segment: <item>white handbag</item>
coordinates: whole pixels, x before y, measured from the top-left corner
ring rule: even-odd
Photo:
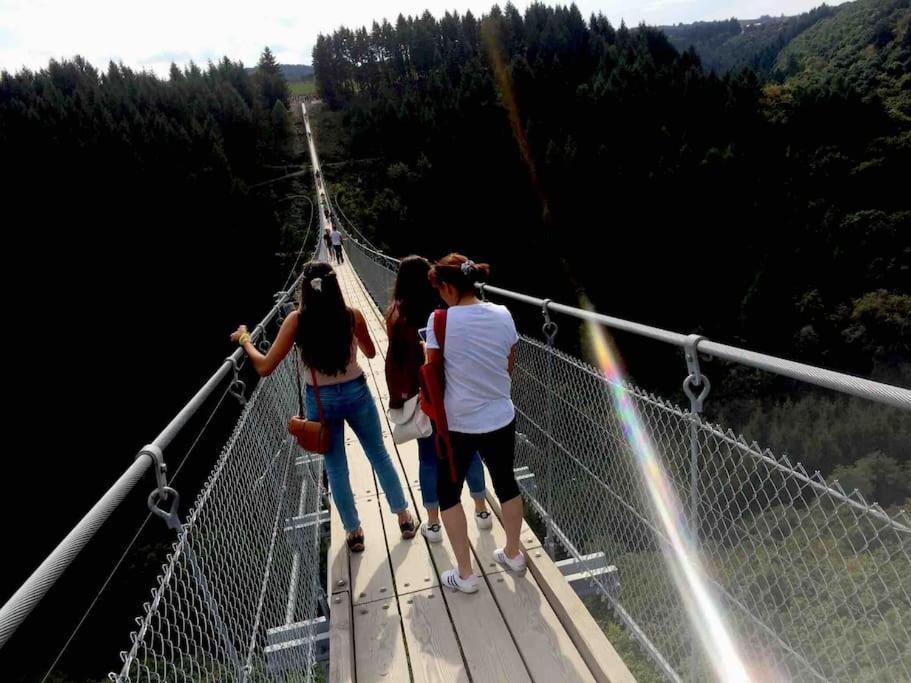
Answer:
[[[415,395],[404,403],[403,408],[388,409],[387,413],[389,420],[393,426],[392,434],[394,443],[401,444],[414,439],[431,436],[433,427],[430,418],[424,413],[419,404],[419,396]]]

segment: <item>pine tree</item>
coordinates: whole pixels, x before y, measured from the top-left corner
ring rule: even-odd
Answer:
[[[257,69],[264,74],[277,75],[280,73],[280,68],[270,48],[266,46],[263,51],[257,65]]]

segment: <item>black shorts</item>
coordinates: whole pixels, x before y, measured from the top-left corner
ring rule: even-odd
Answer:
[[[495,493],[501,503],[521,495],[514,474],[515,419],[510,424],[493,432],[478,434],[450,432],[457,482],[452,481],[450,470],[447,463],[441,463],[437,484],[440,511],[445,510],[459,504],[462,490],[468,468],[476,451],[480,456],[489,471]]]

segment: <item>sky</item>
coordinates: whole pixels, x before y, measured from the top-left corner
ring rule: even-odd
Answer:
[[[100,68],[113,61],[138,69],[148,69],[165,76],[172,61],[182,66],[192,60],[202,65],[225,55],[253,66],[264,46],[269,45],[281,63],[310,64],[313,45],[319,33],[328,33],[342,25],[354,28],[386,18],[393,22],[398,15],[421,14],[426,8],[438,17],[448,10],[469,10],[478,15],[488,12],[494,0],[325,0],[268,0],[258,3],[227,0],[0,0],[0,70],[17,71],[24,67],[38,69],[46,66],[49,60],[81,55]],[[747,19],[763,15],[797,14],[820,4],[823,0],[577,0],[577,5],[585,17],[600,11],[617,25],[622,18],[629,26],[645,22],[657,25],[734,17]],[[513,0],[520,11],[531,3]]]

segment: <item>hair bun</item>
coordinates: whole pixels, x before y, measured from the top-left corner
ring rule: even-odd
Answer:
[[[429,273],[430,280],[434,287],[439,287],[444,284],[449,284],[455,287],[463,294],[473,291],[474,285],[480,282],[486,282],[490,273],[490,267],[487,263],[477,264],[463,255],[456,253],[452,253],[438,260]]]
[[[490,267],[487,263],[477,264],[472,263],[472,266],[467,276],[473,283],[480,282],[486,282],[490,274]]]

